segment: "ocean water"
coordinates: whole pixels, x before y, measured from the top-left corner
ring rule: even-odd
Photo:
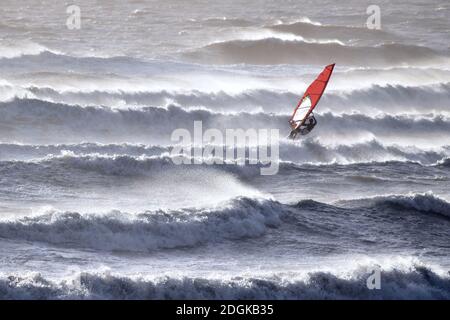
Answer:
[[[381,31],[366,28],[367,10],[372,1],[184,1],[77,1],[81,11],[81,29],[66,28],[68,1],[2,1],[0,24],[0,299],[450,299],[450,4],[447,0],[417,1],[378,1],[381,13]],[[174,165],[171,155],[171,132],[179,127],[192,130],[194,121],[202,121],[204,128],[280,129],[280,167],[277,175],[262,176],[259,165]],[[287,140],[289,115],[306,88],[326,64],[336,62],[336,69],[315,114],[319,123],[311,134],[297,141]],[[381,289],[368,290],[367,279],[379,269]]]

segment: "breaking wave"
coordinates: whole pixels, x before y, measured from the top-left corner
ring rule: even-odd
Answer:
[[[11,102],[0,104],[0,109],[2,114],[0,131],[3,142],[7,139],[29,143],[70,143],[86,141],[97,141],[101,143],[120,142],[157,144],[163,141],[170,141],[170,137],[173,130],[179,128],[192,128],[194,121],[201,120],[205,128],[247,128],[249,123],[254,123],[255,128],[273,128],[277,122],[280,127],[282,122],[286,123],[285,118],[259,113],[260,114],[241,113],[237,115],[231,115],[216,113],[205,110],[186,110],[171,105],[167,107],[145,107],[141,109],[132,109],[114,110],[104,107],[82,107],[51,103],[38,100],[22,100],[18,99]]]
[[[437,161],[435,165],[441,167],[450,167],[450,157],[446,157],[448,158],[440,159],[442,160]]]
[[[91,144],[51,146],[0,145],[0,171],[5,175],[13,176],[22,174],[26,172],[35,172],[36,178],[40,176],[39,171],[45,168],[45,172],[54,171],[55,177],[62,172],[70,175],[74,169],[80,174],[79,170],[105,175],[124,176],[145,176],[152,175],[162,170],[168,170],[177,168],[186,169],[188,165],[175,165],[174,158],[179,156],[170,154],[172,147],[120,145],[107,145],[103,146]],[[333,165],[356,165],[369,163],[373,164],[388,165],[402,162],[411,167],[427,165],[438,166],[445,166],[445,161],[448,151],[423,151],[413,148],[404,148],[396,146],[385,146],[375,140],[367,142],[350,145],[326,146],[316,140],[312,139],[296,144],[281,142],[279,152],[279,165],[281,172],[298,168],[304,165],[326,166]],[[245,147],[245,166],[240,158],[233,161],[220,158],[215,159],[206,158],[198,159],[191,156],[183,156],[187,164],[197,160],[205,164],[198,165],[205,169],[210,169],[223,171],[249,178],[260,174],[260,168],[267,166],[254,159],[249,157],[249,150]],[[213,147],[225,150],[221,144]],[[217,164],[206,164],[214,159]],[[257,161],[251,165],[248,160]],[[221,164],[220,160],[225,161]]]
[[[73,278],[69,278],[60,282],[48,279],[39,274],[19,276],[13,275],[5,276],[0,279],[0,299],[217,299],[221,300],[278,299],[450,299],[450,278],[437,272],[428,266],[417,264],[408,268],[394,267],[382,271],[382,285],[380,290],[368,290],[366,282],[370,275],[367,271],[370,266],[363,267],[352,270],[347,276],[319,271],[311,272],[301,279],[296,280],[275,276],[273,278],[243,277],[227,279],[214,279],[186,277],[182,278],[164,277],[155,279],[133,278],[108,274],[94,273],[82,273]]]
[[[430,192],[422,194],[400,195],[381,196],[373,199],[376,204],[381,206],[385,205],[403,208],[406,209],[411,209],[426,213],[431,213],[441,215],[445,217],[450,218],[450,203],[438,197]]]
[[[306,139],[299,144],[283,143],[280,144],[280,158],[285,161],[289,161],[298,164],[346,164],[369,163],[382,163],[394,161],[418,163],[424,165],[434,164],[448,155],[448,151],[444,148],[440,150],[434,151],[429,150],[427,151],[412,147],[403,147],[395,145],[385,145],[374,139],[369,141],[331,146],[321,143],[319,139]]]
[[[25,42],[13,43],[9,43],[1,42],[0,44],[1,48],[0,53],[0,59],[7,59],[16,58],[24,56],[28,56],[37,55],[44,53],[58,54],[56,52],[51,50],[40,44],[29,41],[23,41]]]
[[[284,204],[270,199],[238,197],[207,208],[187,208],[172,210],[147,211],[135,214],[116,210],[105,213],[88,213],[49,211],[34,215],[0,219],[0,238],[4,239],[37,242],[58,246],[110,251],[144,252],[168,249],[193,247],[214,243],[261,237],[270,232],[274,237],[292,233],[300,243],[314,234],[320,233],[323,240],[327,242],[339,237],[343,244],[354,245],[356,240],[362,246],[370,239],[371,250],[377,245],[380,249],[398,245],[399,236],[406,237],[413,247],[421,243],[428,243],[435,246],[442,246],[447,240],[445,231],[448,227],[447,221],[450,216],[450,203],[430,193],[422,194],[381,196],[373,198],[339,201],[333,205],[309,200],[303,200],[296,204]],[[423,222],[433,229],[433,235],[422,229]],[[352,219],[352,224],[343,223],[348,219]],[[365,225],[365,231],[360,230],[359,225]],[[416,213],[434,214],[434,217]],[[397,234],[399,230],[403,230],[401,235]],[[306,246],[301,250],[309,250]],[[313,250],[321,250],[318,246]],[[403,217],[400,221],[398,215]],[[376,244],[373,239],[378,239]]]
[[[197,209],[193,208],[180,210],[148,212],[137,214],[114,211],[107,214],[82,214],[74,212],[49,212],[41,215],[24,217],[14,220],[0,220],[0,238],[42,242],[62,246],[81,247],[102,250],[148,251],[159,249],[191,247],[204,243],[261,236],[266,233],[267,229],[275,227],[281,223],[280,214],[282,205],[276,201],[245,198],[237,198],[211,209]]]
[[[288,132],[287,123],[288,114],[254,113],[242,112],[231,114],[218,113],[202,109],[188,110],[172,105],[165,107],[145,107],[138,109],[124,109],[114,110],[104,107],[83,107],[51,103],[38,100],[17,99],[11,102],[0,103],[2,142],[11,141],[25,143],[79,143],[85,141],[96,141],[100,143],[138,143],[153,144],[170,143],[170,137],[174,129],[183,128],[192,131],[194,121],[202,121],[203,129],[216,128],[220,130],[246,128],[263,129],[279,129],[281,133]],[[380,139],[394,135],[398,138],[409,139],[432,137],[444,139],[450,131],[450,120],[442,114],[423,118],[400,115],[380,115],[372,118],[362,114],[335,114],[327,112],[316,115],[320,124],[314,132],[319,136],[324,137],[328,135],[342,135],[348,143],[352,143],[352,138],[359,134],[375,136]],[[435,139],[434,146],[442,145],[440,141]]]
[[[337,205],[347,206],[361,208],[376,208],[378,212],[385,212],[387,207],[388,208],[402,212],[414,211],[424,213],[436,215],[446,219],[450,217],[450,203],[442,198],[434,194],[430,191],[425,193],[412,193],[405,195],[397,195],[397,194],[378,196],[367,198],[337,201]]]
[[[299,97],[299,93],[266,89],[248,90],[235,94],[223,92],[206,92],[194,90],[186,92],[160,91],[151,92],[103,91],[59,91],[54,89],[30,87],[5,92],[4,101],[15,97],[19,98],[30,97],[44,101],[86,106],[99,105],[121,108],[131,106],[165,105],[169,102],[182,106],[186,109],[203,108],[219,112],[237,112],[242,111],[253,112],[262,111],[280,113],[290,113]],[[450,101],[450,83],[445,83],[421,86],[385,85],[373,85],[367,88],[348,90],[330,91],[323,99],[320,109],[343,113],[351,111],[362,111],[372,114],[377,112],[402,113],[424,113],[449,111],[448,101]],[[424,109],[424,101],[427,101],[427,105]]]
[[[298,41],[288,41],[272,38],[258,40],[234,40],[211,44],[192,52],[185,53],[186,58],[204,63],[221,64],[237,64],[241,63],[252,64],[303,64],[326,65],[333,62],[339,65],[360,66],[380,66],[423,65],[448,63],[449,58],[441,55],[429,48],[416,46],[396,44],[385,44],[374,47],[353,47],[332,43],[309,43]]]
[[[425,114],[433,112],[438,113],[443,111],[449,112],[450,108],[449,104],[450,98],[450,83],[443,83],[438,85],[418,86],[385,85],[387,86],[374,85],[367,89],[360,89],[347,92],[331,93],[324,97],[322,103],[325,107],[337,111],[342,109],[347,110],[362,111],[371,113],[375,110],[392,113],[409,112],[413,112]],[[426,105],[423,104],[426,100]]]
[[[385,114],[374,117],[369,117],[363,114],[344,114],[337,116],[330,112],[328,112],[316,117],[318,121],[322,120],[321,126],[320,130],[332,130],[332,132],[339,132],[344,130],[349,130],[353,132],[362,132],[364,131],[373,133],[376,137],[382,137],[388,135],[392,135],[403,136],[401,135],[421,136],[422,133],[427,134],[439,133],[444,137],[449,132],[450,126],[450,121],[446,116],[438,115],[430,117],[426,117],[394,115]]]
[[[385,41],[391,41],[396,39],[399,37],[381,30],[373,30],[365,28],[345,26],[327,25],[313,23],[309,23],[302,21],[298,22],[290,23],[282,23],[266,27],[270,29],[281,32],[285,32],[308,38],[321,39],[334,38],[346,41],[354,40]]]
[[[173,159],[179,156],[170,154],[174,146],[116,145],[112,144],[106,145],[88,143],[68,145],[32,145],[0,144],[0,172],[14,174],[44,168],[58,172],[62,170],[79,169],[109,175],[145,175],[183,165],[175,165]],[[318,139],[306,139],[297,143],[281,141],[279,147],[280,170],[288,170],[305,164],[312,165],[347,165],[363,163],[374,163],[405,162],[412,166],[428,165],[439,166],[446,166],[447,161],[450,150],[446,147],[438,150],[422,150],[415,147],[402,147],[394,145],[384,145],[376,140],[352,144],[331,146],[325,145]],[[215,158],[217,164],[204,164],[203,166],[247,176],[260,173],[257,169],[263,166],[257,159],[251,158],[248,146],[238,146],[237,148],[245,152],[245,167],[240,158],[230,159]],[[209,150],[204,159],[200,159],[184,154],[186,162],[191,163],[195,159],[204,162],[212,160]],[[225,145],[208,145],[221,150],[225,153]],[[248,160],[255,160],[257,164],[249,164]],[[225,164],[220,164],[219,160],[225,160]]]
[[[1,144],[0,145],[0,161],[25,161],[36,160],[61,155],[81,156],[86,155],[128,156],[132,157],[147,156],[157,156],[170,151],[169,147],[159,146],[158,145],[152,146],[137,144],[108,144],[86,143],[79,144],[44,145]]]

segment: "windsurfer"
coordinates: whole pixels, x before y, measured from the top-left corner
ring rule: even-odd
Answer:
[[[300,128],[298,128],[300,135],[306,135],[311,132],[316,125],[317,123],[317,121],[313,115],[310,115],[306,120],[304,125],[300,126]]]
[[[303,136],[304,135],[306,135],[311,132],[316,125],[317,124],[317,120],[315,118],[312,114],[308,116],[309,117],[305,120],[304,124],[301,125],[297,128],[291,131],[290,138],[294,138],[299,134]],[[294,128],[295,126],[295,121],[294,123]]]
[[[289,121],[291,128],[291,132],[288,138],[295,139],[297,135],[303,136],[309,134],[313,130],[317,123],[317,121],[313,115],[313,111],[317,105],[327,85],[334,68],[335,64],[330,64],[324,68],[324,69],[314,81],[310,85],[296,107]]]

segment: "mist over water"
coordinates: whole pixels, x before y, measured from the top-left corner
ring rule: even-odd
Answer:
[[[0,17],[0,268],[0,299],[164,299],[450,299],[450,50],[450,6],[448,1],[380,1],[381,30],[366,28],[368,1],[347,1],[345,6],[334,1],[77,1],[81,11],[81,29],[68,30],[66,4],[34,0],[25,4],[4,0]],[[262,164],[180,165],[173,164],[171,134],[177,127],[193,131],[194,121],[202,121],[203,129],[280,129],[280,165],[278,175],[260,176]],[[288,140],[288,120],[300,96],[325,65],[336,62],[336,68],[315,113],[318,124],[311,134],[297,141]],[[381,268],[381,290],[367,290],[366,280],[374,266]]]

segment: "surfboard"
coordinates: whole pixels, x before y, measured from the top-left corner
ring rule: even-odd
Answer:
[[[315,108],[316,107],[326,88],[329,80],[334,68],[335,64],[330,64],[324,68],[324,69],[314,81],[310,85],[298,103],[289,121],[293,132],[298,128],[303,125],[305,121]]]

